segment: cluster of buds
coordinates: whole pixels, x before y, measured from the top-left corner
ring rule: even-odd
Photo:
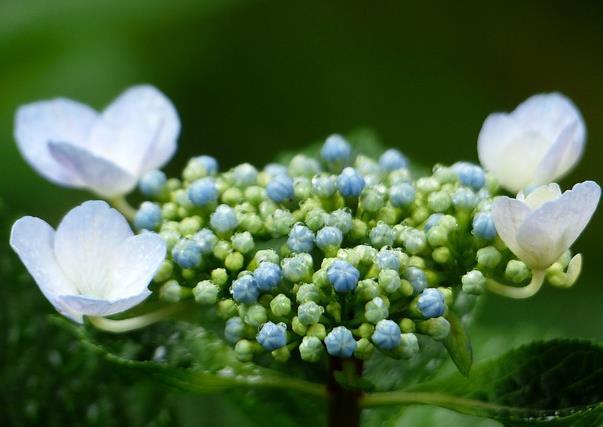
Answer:
[[[433,175],[412,180],[407,159],[397,150],[386,150],[378,160],[356,153],[344,138],[334,134],[322,145],[321,160],[298,154],[287,164],[270,164],[260,171],[248,163],[219,174],[217,160],[204,155],[190,160],[179,179],[169,179],[160,171],[149,172],[140,182],[141,193],[155,200],[142,203],[134,220],[137,228],[158,232],[167,243],[168,255],[155,277],[161,298],[172,303],[188,297],[203,305],[216,305],[218,314],[225,320],[224,338],[233,345],[241,360],[250,360],[257,354],[269,351],[276,360],[286,361],[296,348],[303,361],[316,362],[326,355],[368,359],[376,349],[395,358],[410,358],[420,350],[416,334],[425,334],[438,341],[447,337],[451,328],[446,316],[459,294],[481,295],[488,276],[506,275],[513,283],[524,283],[530,279],[530,270],[523,262],[516,260],[498,237],[490,211],[497,184],[478,166],[468,163],[434,167]],[[556,266],[556,277],[562,278],[565,266]]]

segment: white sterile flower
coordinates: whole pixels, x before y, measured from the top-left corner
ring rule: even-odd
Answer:
[[[548,185],[539,187],[526,196],[520,193],[516,199],[505,197],[496,197],[492,207],[492,215],[498,234],[513,253],[530,267],[535,270],[544,270],[554,263],[574,242],[584,229],[594,213],[599,201],[601,191],[599,185],[592,181],[586,181],[575,186],[562,194],[558,185],[553,183]]]
[[[574,104],[566,97],[558,93],[534,95],[522,103],[511,113],[495,113],[488,116],[481,129],[478,139],[478,153],[480,161],[487,170],[494,175],[502,187],[512,192],[518,192],[529,186],[546,184],[554,181],[566,174],[577,162],[581,156],[586,138],[586,129],[582,116]]]
[[[130,192],[144,173],[161,167],[171,158],[176,149],[176,142],[180,129],[180,122],[174,106],[160,91],[151,86],[133,86],[122,94],[100,114],[88,106],[69,99],[59,98],[27,104],[18,109],[15,120],[15,137],[21,153],[35,170],[50,181],[63,186],[89,189],[104,197],[116,197]]]
[[[140,303],[151,293],[147,287],[165,257],[166,247],[162,238],[154,233],[134,234],[123,216],[103,201],[88,201],[70,211],[63,219],[56,231],[43,220],[33,217],[22,217],[13,226],[10,239],[11,244],[45,296],[60,313],[78,322],[82,322],[82,315],[106,316],[122,312]]]

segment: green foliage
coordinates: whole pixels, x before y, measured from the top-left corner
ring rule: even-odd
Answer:
[[[471,343],[466,329],[457,315],[453,312],[449,312],[446,317],[450,324],[451,328],[450,333],[444,341],[444,345],[448,352],[452,360],[463,375],[467,376],[470,371],[473,359],[473,353]]]
[[[535,425],[576,426],[594,426],[603,421],[603,347],[587,341],[567,340],[555,340],[529,344],[492,360],[477,364],[466,379],[457,373],[445,379],[422,384],[404,391],[367,395],[364,400],[364,406],[422,404],[436,405],[469,415],[493,418],[509,426]]]

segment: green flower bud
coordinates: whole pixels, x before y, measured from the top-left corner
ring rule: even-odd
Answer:
[[[327,272],[326,269],[320,269],[313,274],[312,279],[312,283],[313,283],[320,288],[327,288],[331,286],[327,276]]]
[[[340,304],[336,302],[331,302],[333,303],[328,304],[326,308],[327,313],[338,323],[341,322],[341,306]]]
[[[428,195],[428,207],[434,212],[443,212],[449,209],[452,203],[451,197],[447,192],[441,191],[437,191],[432,193]]]
[[[367,321],[371,323],[375,324],[381,320],[388,318],[389,312],[388,307],[383,299],[379,297],[375,297],[375,298],[365,304],[365,310],[364,315]]]
[[[215,268],[211,273],[211,279],[213,283],[219,287],[221,287],[226,283],[228,279],[228,275],[225,269],[221,268]]]
[[[214,246],[213,251],[214,256],[220,260],[224,261],[231,252],[232,254],[232,248],[229,242],[222,240],[218,240]]]
[[[308,282],[311,280],[313,273],[313,261],[311,255],[306,253],[300,253],[288,258],[284,259],[282,263],[283,276],[292,282]]]
[[[245,232],[237,233],[232,236],[231,240],[233,248],[240,253],[245,254],[253,250],[254,248],[254,240],[250,232],[246,231]]]
[[[270,308],[272,312],[275,316],[281,317],[288,316],[291,311],[291,300],[285,295],[281,293],[274,297],[270,303]]]
[[[299,350],[300,354],[302,360],[309,362],[316,362],[320,360],[324,353],[324,347],[320,339],[314,336],[305,336],[299,346]]]
[[[294,197],[299,200],[306,200],[310,198],[312,194],[312,186],[311,182],[308,178],[304,177],[296,177],[294,180]]]
[[[175,303],[180,301],[182,293],[182,288],[176,280],[168,280],[160,289],[160,298],[166,302]]]
[[[323,209],[319,208],[313,208],[306,214],[305,219],[306,224],[311,230],[315,232],[324,227],[328,215]]]
[[[399,346],[394,350],[395,357],[406,359],[410,359],[414,356],[419,352],[419,344],[416,335],[412,333],[401,333],[401,342]]]
[[[375,348],[368,338],[361,338],[357,343],[356,348],[354,352],[354,356],[358,359],[363,360],[369,360],[373,353]]]
[[[154,279],[155,282],[163,282],[167,280],[172,276],[173,272],[173,262],[169,260],[164,260],[163,262],[156,273]]]
[[[488,246],[483,248],[482,248],[477,251],[477,262],[478,266],[484,268],[488,269],[492,269],[496,267],[500,263],[502,256],[496,248],[492,246]]]
[[[415,332],[416,328],[415,324],[413,320],[409,318],[403,318],[399,323],[400,328],[403,334]]]
[[[448,244],[448,231],[443,226],[437,225],[431,228],[427,233],[427,240],[429,244],[433,247],[437,247],[444,246]]]
[[[222,198],[222,202],[231,206],[235,206],[243,201],[243,193],[240,188],[234,187],[228,187],[223,193],[221,197]]]
[[[292,324],[292,330],[297,334],[301,336],[305,336],[307,329],[305,325],[301,323],[300,319],[296,316],[292,318],[291,326]]]
[[[388,182],[392,185],[411,181],[411,175],[409,170],[405,168],[401,168],[403,169],[398,169],[391,172],[390,173],[388,177]]]
[[[205,305],[211,305],[216,303],[218,294],[219,292],[219,288],[209,280],[205,280],[200,282],[194,287],[192,291],[195,301],[200,304]]]
[[[248,306],[242,316],[243,321],[247,324],[254,327],[258,327],[264,323],[268,320],[267,311],[262,305],[258,304],[255,304]]]
[[[238,252],[232,252],[226,256],[224,263],[226,268],[230,271],[235,271],[233,272],[239,271],[243,268],[244,262],[244,258],[242,254]]]
[[[218,316],[224,319],[227,319],[237,315],[238,311],[236,303],[231,299],[223,299],[218,302],[217,311]]]
[[[364,245],[358,245],[352,250],[357,254],[359,265],[372,265],[378,253],[377,249],[373,248],[372,246]]]
[[[178,216],[178,207],[177,203],[169,202],[164,204],[161,208],[162,218],[166,219],[167,220],[173,220],[177,218]]]
[[[439,264],[447,264],[452,261],[452,254],[449,248],[447,247],[439,247],[435,249],[434,249],[432,253],[432,256],[433,260]]]
[[[440,188],[440,184],[436,178],[430,177],[422,177],[417,180],[415,185],[418,192],[426,193],[430,193],[435,191]]]
[[[352,227],[348,235],[352,240],[363,240],[367,236],[368,232],[368,225],[363,221],[359,219],[355,218],[352,221]]]
[[[441,184],[451,183],[456,182],[457,178],[456,174],[452,168],[440,165],[435,165],[434,170],[433,177]]]
[[[180,239],[180,235],[177,231],[169,230],[165,230],[167,231],[162,231],[161,230],[160,235],[164,240],[166,242],[166,246],[168,250],[170,250],[177,244]]]
[[[473,295],[480,295],[484,292],[486,280],[482,273],[478,270],[473,270],[462,276],[462,288],[463,292]]]
[[[401,280],[400,293],[404,296],[409,297],[413,295],[414,293],[414,289],[412,285],[408,280],[404,279]]]
[[[288,347],[284,346],[280,348],[272,351],[271,353],[274,359],[279,362],[283,363],[287,361],[290,357],[290,351]]]
[[[507,264],[505,271],[505,277],[512,282],[518,284],[523,282],[529,278],[531,274],[529,269],[526,264],[521,261],[515,260],[510,260]]]
[[[456,230],[458,227],[458,222],[456,218],[454,216],[450,215],[444,215],[439,219],[438,224],[438,226],[444,227],[448,232]]]
[[[377,220],[389,225],[395,225],[398,221],[399,214],[399,210],[391,206],[386,206],[378,211],[376,218]]]
[[[357,252],[350,248],[342,248],[344,249],[339,249],[337,252],[337,257],[346,261],[355,267],[358,267],[360,260],[359,256]]]
[[[244,196],[246,200],[255,206],[258,206],[266,198],[265,193],[265,189],[259,186],[248,186],[244,191]]]
[[[273,236],[277,237],[284,236],[288,234],[295,221],[292,215],[289,211],[281,209],[276,209],[266,220],[266,226],[269,231]]]
[[[403,239],[405,248],[407,252],[413,255],[417,254],[423,251],[426,247],[427,242],[425,234],[422,230],[412,229],[406,229],[403,235]]]
[[[326,336],[326,329],[324,325],[319,323],[315,323],[307,328],[306,335],[307,336],[314,336],[323,341]]]
[[[324,311],[324,308],[313,301],[309,301],[302,304],[298,307],[298,313],[297,317],[302,325],[307,326],[314,324],[319,322],[320,318]]]
[[[234,348],[237,359],[243,362],[250,362],[253,358],[254,350],[256,350],[256,345],[250,341],[244,339],[237,342]]]
[[[432,212],[426,207],[422,206],[418,206],[412,213],[411,217],[414,224],[420,224],[426,221],[429,216]]]
[[[385,206],[387,191],[385,187],[381,185],[373,185],[375,186],[368,187],[364,189],[360,196],[360,204],[362,209],[367,212],[375,214],[382,208]]]
[[[437,288],[443,296],[444,297],[444,301],[447,307],[453,305],[454,301],[454,293],[451,287],[441,287],[441,286]]]
[[[391,294],[399,290],[401,286],[401,280],[398,272],[390,269],[380,271],[378,280],[380,289],[387,294]]]
[[[258,214],[252,213],[246,213],[239,216],[239,224],[242,229],[251,233],[251,234],[255,234],[259,233],[262,229],[264,225],[262,220]]]
[[[362,323],[355,332],[356,332],[357,336],[358,336],[362,338],[370,338],[374,332],[375,326],[369,323]]]
[[[276,264],[280,264],[280,258],[278,254],[274,250],[270,249],[266,249],[264,250],[260,250],[255,253],[253,260],[255,264],[254,269],[258,266],[263,262],[270,262]]]
[[[260,203],[259,208],[259,213],[261,217],[265,220],[273,214],[278,208],[278,207],[273,201],[269,200],[265,200]]]
[[[360,299],[365,301],[369,301],[378,296],[379,296],[379,286],[375,280],[371,279],[364,279],[359,282],[356,288],[355,293]]]
[[[320,292],[317,286],[313,283],[309,283],[307,284],[303,284],[298,288],[296,296],[296,301],[300,304],[310,301],[318,302],[320,298]]]
[[[444,339],[449,335],[450,329],[450,324],[446,318],[442,317],[437,317],[415,322],[416,323],[417,331],[421,333],[429,336],[435,340],[440,341]]]

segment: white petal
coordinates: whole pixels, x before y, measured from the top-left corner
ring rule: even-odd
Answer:
[[[81,316],[66,309],[56,297],[60,294],[71,293],[75,292],[75,288],[64,274],[56,260],[53,246],[56,232],[43,220],[33,217],[23,217],[13,225],[10,238],[10,245],[14,249],[44,295],[58,311],[74,320],[81,322]]]
[[[76,287],[78,293],[88,297],[105,298],[110,289],[110,281],[111,263],[116,251],[127,238],[133,235],[132,230],[123,216],[103,201],[88,201],[70,211],[64,218],[57,229],[54,245],[54,249],[57,260],[65,274]]]
[[[522,192],[518,195],[517,199],[524,202],[531,210],[535,210],[545,203],[552,200],[559,198],[562,194],[561,190],[558,184],[554,183],[549,184],[540,186],[535,189],[526,196]]]
[[[521,225],[530,213],[529,209],[523,202],[507,197],[504,196],[500,197],[496,197],[492,206],[492,215],[497,233],[511,251],[519,258],[526,262],[524,258],[524,253],[520,245],[517,240],[517,233]]]
[[[52,141],[59,142],[67,142],[77,145],[84,145],[93,126],[98,116],[94,110],[87,106],[71,100],[58,98],[53,100],[37,102],[20,107],[16,113],[14,135],[21,153],[34,169],[43,176],[51,181],[61,185],[73,187],[82,187],[83,183],[79,177],[54,159],[48,149],[48,143]]]
[[[122,94],[102,113],[101,118],[93,130],[90,141],[91,149],[95,154],[111,160],[134,176],[140,177],[144,172],[161,167],[172,157],[176,149],[176,141],[180,131],[180,123],[176,110],[170,100],[158,90],[151,86],[144,85],[130,88]]]
[[[572,190],[567,191],[558,199],[547,202],[529,215],[519,229],[517,236],[517,241],[525,252],[529,253],[532,260],[532,266],[544,269],[554,263],[561,254],[571,246],[585,228],[594,213],[600,198],[600,187],[591,180],[575,185]]]
[[[574,136],[577,125],[575,123],[571,124],[562,131],[555,142],[549,147],[547,152],[541,160],[535,171],[532,185],[545,184],[551,182],[559,178],[564,174],[559,172],[562,167],[562,163],[567,156],[569,152],[573,150],[574,142]]]
[[[478,153],[481,164],[496,177],[500,185],[510,191],[515,193],[523,189],[533,181],[535,171],[542,158],[546,154],[549,143],[538,134],[533,132],[526,132],[509,114],[496,113],[490,115],[484,122],[478,138]]]
[[[103,299],[80,295],[62,295],[58,297],[60,303],[74,311],[91,316],[107,316],[123,312],[137,305],[152,293],[146,289],[138,294],[125,298],[112,301]]]
[[[117,165],[103,158],[97,156],[85,149],[68,143],[58,142],[50,142],[49,149],[54,159],[88,188],[100,195],[104,197],[113,197],[125,194],[132,190],[136,186],[137,178],[124,170]]]
[[[158,234],[152,233],[146,233],[140,235],[132,236],[125,240],[115,252],[111,267],[110,280],[111,287],[108,291],[107,298],[113,300],[128,297],[139,294],[145,290],[164,260],[166,255],[166,246],[165,242]]]

